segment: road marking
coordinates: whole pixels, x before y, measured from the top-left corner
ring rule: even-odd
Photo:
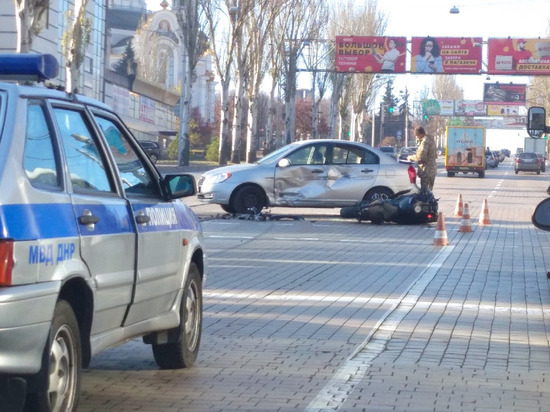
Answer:
[[[374,360],[385,348],[399,324],[419,301],[420,296],[453,250],[455,246],[447,246],[441,250],[426,268],[382,317],[377,323],[371,332],[337,371],[325,386],[309,404],[305,411],[336,410],[343,406],[349,396],[362,379]]]
[[[256,300],[276,302],[298,302],[351,303],[363,305],[370,304],[378,307],[382,305],[390,305],[397,306],[402,300],[398,298],[384,298],[360,296],[333,296],[321,294],[310,295],[304,294],[293,294],[289,293],[279,294],[246,293],[220,292],[212,291],[204,291],[203,296],[207,299],[222,301],[223,300]],[[438,302],[431,300],[419,300],[415,302],[415,306],[419,308],[436,308],[478,312],[499,313],[527,313],[535,315],[539,315],[550,316],[550,307],[546,308],[533,308],[526,305],[501,305],[489,304],[442,302]],[[207,304],[215,304],[218,302],[208,301]]]

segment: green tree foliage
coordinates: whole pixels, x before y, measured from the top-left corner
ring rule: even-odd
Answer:
[[[212,142],[208,145],[205,158],[206,161],[214,162],[218,162],[219,160],[219,137],[215,136],[212,140]]]
[[[210,125],[204,121],[198,108],[192,109],[192,117],[189,122],[189,132],[190,150],[205,150],[210,145],[212,136],[212,130]],[[179,139],[175,139],[167,146],[167,153],[168,159],[173,160],[178,159],[179,147]]]

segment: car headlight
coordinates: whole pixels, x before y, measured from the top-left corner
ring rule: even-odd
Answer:
[[[206,176],[203,183],[205,185],[209,185],[223,182],[230,178],[232,174],[229,172],[222,172],[224,173],[220,173],[210,176]]]

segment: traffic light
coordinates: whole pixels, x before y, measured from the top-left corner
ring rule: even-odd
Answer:
[[[394,113],[394,109],[396,109],[392,106],[388,106],[388,111],[391,115],[392,114]]]

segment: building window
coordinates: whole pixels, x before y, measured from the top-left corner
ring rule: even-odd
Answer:
[[[86,56],[84,62],[84,70],[88,73],[93,73],[93,59],[90,57]]]

